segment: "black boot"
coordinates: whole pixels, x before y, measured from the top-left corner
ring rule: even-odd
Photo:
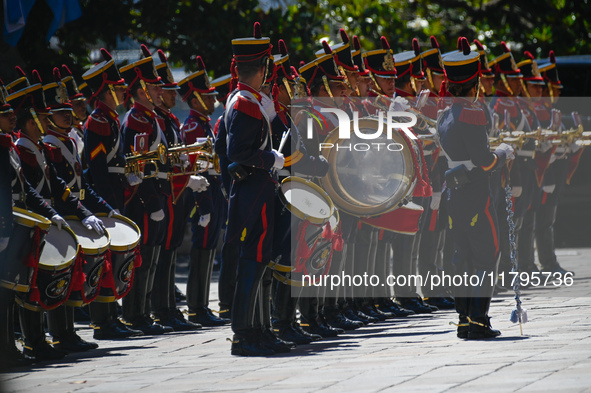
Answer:
[[[383,311],[387,311],[391,313],[395,317],[406,317],[410,315],[415,315],[414,311],[409,310],[402,307],[396,303],[390,298],[380,298],[377,302],[377,308]]]
[[[255,260],[245,259],[240,259],[237,274],[236,288],[232,305],[232,329],[235,333],[233,339],[231,352],[233,355],[246,356],[269,356],[276,352],[267,348],[263,339],[261,329],[257,328],[254,321],[255,315],[255,310],[258,300],[258,293],[261,281],[266,268],[266,264]]]
[[[295,315],[298,298],[292,297],[291,288],[290,286],[275,280],[275,289],[273,299],[272,323],[273,331],[277,337],[285,341],[294,343],[297,345],[303,345],[311,343],[313,341],[310,337],[301,334],[292,326],[295,322]]]
[[[340,309],[336,308],[329,308],[324,310],[324,317],[326,321],[331,327],[338,328],[345,330],[354,330],[358,328],[364,324],[359,322],[359,323],[348,318],[342,313]]]
[[[74,311],[73,307],[67,306],[61,306],[53,310],[47,312],[47,320],[49,331],[53,339],[55,348],[63,350],[67,352],[81,352],[98,348],[98,344],[94,343],[88,342],[79,337],[76,332],[74,326]]]
[[[14,314],[13,310],[14,304],[14,292],[0,287],[0,353],[2,353],[0,360],[0,371],[8,368],[26,366],[32,364],[34,360],[33,358],[23,355],[15,346],[14,329]]]
[[[165,315],[158,314],[154,314],[153,317],[154,321],[162,325],[171,327],[175,332],[192,331],[202,329],[203,325],[186,320],[182,312],[176,308],[168,311]]]
[[[226,243],[224,243],[222,247],[222,260],[220,268],[218,285],[219,301],[219,307],[220,309],[219,318],[231,319],[231,309],[236,283],[237,266],[240,253],[240,249],[234,245]]]
[[[43,312],[36,312],[19,307],[19,318],[24,339],[24,355],[36,360],[34,361],[55,360],[59,360],[63,358],[67,355],[67,352],[62,350],[57,349],[51,346],[46,340],[43,323]]]
[[[231,320],[215,317],[209,308],[209,295],[213,258],[215,254],[215,250],[209,250],[192,248],[191,253],[187,285],[187,303],[189,310],[189,321],[206,327],[221,326],[229,323]]]
[[[173,261],[176,256],[175,250],[171,249],[167,249],[163,246],[161,246],[158,258],[158,262],[154,279],[153,290],[151,296],[151,312],[156,315],[161,316],[167,316],[169,309],[169,300],[172,288],[170,288],[171,282],[171,276],[174,276],[173,267]]]
[[[488,312],[494,287],[484,281],[481,286],[474,286],[469,288],[471,296],[469,300],[469,310],[467,318],[469,323],[468,339],[471,340],[493,338],[501,335],[500,331],[492,329],[490,323],[490,319],[488,316]],[[487,277],[490,275],[490,271],[486,271],[480,270],[475,273],[480,277]]]

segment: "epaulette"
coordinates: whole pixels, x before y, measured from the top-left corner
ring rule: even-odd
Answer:
[[[141,114],[132,112],[128,117],[127,126],[131,129],[140,133],[144,133],[150,135],[153,131],[153,126],[147,118]]]
[[[181,126],[180,121],[172,112],[169,115],[170,117],[176,125],[179,130]]]
[[[88,117],[85,127],[88,130],[102,136],[107,136],[110,134],[111,130],[110,124],[106,118],[98,114],[93,114]]]
[[[550,113],[546,108],[537,106],[536,109],[536,116],[538,117],[539,121],[544,121],[542,122],[549,121],[551,118]]]
[[[182,126],[182,132],[186,134],[187,133],[193,132],[197,130],[202,127],[201,126],[200,123],[195,120],[192,118]]]
[[[512,119],[516,118],[518,115],[518,108],[514,101],[509,100],[505,100],[499,99],[495,105],[494,110],[497,113],[501,116],[503,116],[505,110],[508,110],[510,115]]]
[[[234,109],[254,118],[260,120],[263,116],[259,105],[243,97],[239,97],[234,105]]]
[[[21,160],[21,162],[23,162],[32,167],[37,167],[38,163],[34,153],[30,150],[29,149],[22,146],[17,146],[18,153]]]
[[[47,144],[43,144],[42,146],[45,154],[48,160],[55,163],[64,161],[63,160],[63,155],[60,148]]]
[[[6,148],[10,148],[12,145],[12,138],[10,135],[6,134],[0,134],[0,146]]]
[[[214,126],[213,131],[214,136],[217,137],[219,131],[220,123],[223,117],[224,116],[219,116]]]
[[[460,113],[459,117],[459,121],[468,124],[473,125],[477,125],[481,126],[487,124],[486,116],[484,111],[482,108],[472,107],[464,107]]]
[[[156,120],[160,128],[164,131],[166,128],[166,124],[165,119],[157,115]]]

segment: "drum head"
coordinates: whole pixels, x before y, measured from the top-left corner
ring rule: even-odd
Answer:
[[[292,176],[283,180],[281,184],[281,198],[285,206],[295,215],[300,219],[307,220],[315,224],[321,225],[327,222],[333,213],[334,206],[329,196],[318,186],[310,181]]]
[[[136,224],[125,216],[119,215],[113,215],[112,217],[100,216],[100,217],[111,237],[110,249],[113,251],[127,251],[135,248],[139,244],[140,238],[140,231]]]
[[[77,239],[73,231],[69,228],[63,228],[60,230],[53,224],[45,238],[45,242],[40,257],[39,268],[52,271],[58,271],[67,267],[73,263],[79,250],[79,247]]]
[[[392,131],[392,139],[388,139],[386,133],[387,129],[386,121],[381,122],[376,118],[361,118],[358,122],[359,132],[365,134],[375,134],[380,127],[384,132],[375,139],[362,139],[352,131],[350,139],[339,139],[339,128],[335,129],[327,138],[325,142],[334,146],[329,149],[323,149],[322,153],[326,156],[330,166],[329,172],[321,181],[323,187],[338,207],[351,214],[361,216],[369,216],[381,214],[396,208],[401,201],[413,190],[414,166],[413,155],[410,150],[414,146],[409,146],[407,141],[396,129]],[[352,121],[351,130],[355,126]]]
[[[48,230],[52,222],[44,217],[30,211],[15,207],[13,207],[13,218],[16,222],[20,224],[31,228],[36,226],[46,231]]]
[[[83,251],[87,255],[98,255],[103,253],[109,248],[110,242],[110,238],[108,234],[100,235],[95,230],[89,230],[78,220],[67,220],[68,224],[75,234]]]

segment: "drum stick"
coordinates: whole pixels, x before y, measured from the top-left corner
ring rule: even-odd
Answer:
[[[281,139],[280,145],[278,151],[280,153],[281,153],[284,146],[287,140],[287,137],[291,131],[290,127],[289,129],[284,132],[282,136],[282,141]]]

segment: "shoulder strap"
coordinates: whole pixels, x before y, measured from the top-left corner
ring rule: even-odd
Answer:
[[[59,148],[64,158],[66,159],[73,169],[75,168],[76,163],[81,166],[80,160],[67,147],[60,139],[53,135],[47,135],[42,139],[46,143],[52,144]],[[81,189],[81,177],[73,170],[74,178],[66,185],[71,188],[76,182],[78,189]]]
[[[22,146],[28,149],[34,154],[39,167],[41,168],[43,175],[40,182],[35,188],[35,189],[40,195],[46,182],[51,192],[51,185],[47,177],[47,173],[45,169],[47,165],[45,158],[34,142],[26,138],[19,138],[16,143],[17,146]]]

